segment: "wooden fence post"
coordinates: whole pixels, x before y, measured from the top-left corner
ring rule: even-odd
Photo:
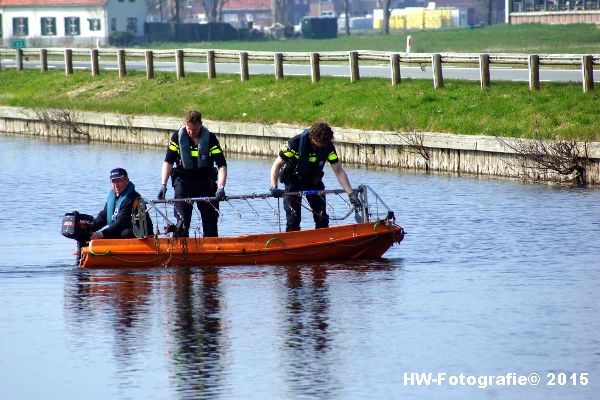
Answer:
[[[185,77],[184,64],[184,55],[183,50],[176,50],[175,56],[176,60],[176,69],[177,79],[181,79]]]
[[[72,75],[73,73],[73,66],[72,53],[72,49],[65,49],[64,51],[65,71],[66,75]]]
[[[540,90],[539,64],[539,55],[530,55],[528,59],[529,79],[529,86],[530,90]]]
[[[47,53],[47,49],[40,49],[39,53],[40,61],[40,71],[42,72],[46,72],[48,69]]]
[[[215,79],[216,77],[215,53],[213,50],[209,50],[208,52],[207,50],[207,67],[208,79]]]
[[[391,81],[393,86],[400,84],[401,80],[400,67],[400,57],[398,53],[392,53],[394,54],[390,54],[390,59],[391,77]]]
[[[126,67],[125,54],[125,50],[123,49],[119,49],[117,53],[118,65],[119,74],[119,78],[123,79],[126,75]]]
[[[276,53],[274,54],[275,74],[276,80],[280,80],[283,79],[284,75],[283,64],[283,54],[281,53]]]
[[[593,55],[584,55],[581,60],[582,64],[582,75],[583,89],[584,93],[593,90],[594,86],[593,65]]]
[[[146,50],[145,53],[145,60],[146,70],[147,80],[151,80],[154,79],[154,68],[153,55],[153,51],[151,50]]]
[[[100,71],[99,66],[99,53],[98,49],[91,49],[90,55],[91,59],[91,72],[92,76],[98,76]]]
[[[360,80],[358,52],[354,51],[353,51],[349,53],[349,57],[351,74],[351,82],[354,82]]]
[[[16,69],[19,70],[23,70],[23,51],[21,48],[17,48],[15,57],[16,59]]]
[[[246,81],[249,79],[248,62],[248,53],[246,52],[240,52],[239,55],[240,69],[240,73],[241,81]]]
[[[442,62],[440,54],[433,54],[432,59],[433,77],[434,89],[440,89],[444,87],[443,75],[442,70]]]
[[[480,77],[480,84],[482,90],[491,86],[490,73],[490,67],[489,54],[479,54]]]
[[[311,78],[313,83],[319,82],[320,80],[320,58],[319,53],[311,53],[310,55],[311,69]]]

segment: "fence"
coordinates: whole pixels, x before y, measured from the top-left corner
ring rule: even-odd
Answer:
[[[529,54],[508,54],[438,53],[440,54],[383,52],[384,51],[316,52],[253,52],[230,50],[207,50],[195,49],[173,50],[113,49],[19,49],[0,49],[0,56],[14,57],[17,70],[22,70],[24,57],[39,57],[39,67],[42,72],[48,70],[48,55],[64,57],[65,70],[67,75],[73,74],[73,56],[90,57],[90,69],[93,76],[100,74],[99,57],[117,58],[119,77],[123,79],[127,75],[126,58],[144,58],[147,79],[154,79],[154,58],[175,60],[177,79],[185,78],[185,57],[206,59],[208,79],[216,78],[216,59],[239,61],[239,72],[242,82],[250,79],[248,66],[250,61],[265,61],[274,63],[274,74],[276,79],[284,79],[284,62],[303,63],[310,62],[312,83],[318,82],[321,76],[320,69],[321,62],[349,62],[351,81],[360,80],[359,62],[364,61],[389,62],[391,85],[401,84],[401,64],[431,64],[433,85],[436,90],[444,87],[443,65],[478,66],[480,71],[480,85],[483,90],[491,86],[490,69],[491,65],[516,66],[526,65],[529,73],[529,90],[540,90],[540,66],[572,66],[581,67],[583,92],[588,92],[594,88],[593,67],[600,64],[600,55],[552,54],[537,55]]]

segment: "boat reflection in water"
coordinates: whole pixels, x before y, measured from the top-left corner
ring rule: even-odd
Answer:
[[[375,262],[353,262],[344,264],[269,266],[170,268],[149,270],[79,270],[69,276],[65,286],[65,306],[81,344],[104,331],[105,340],[113,340],[119,385],[126,387],[132,385],[137,375],[147,373],[144,369],[158,369],[161,364],[168,373],[165,383],[184,398],[210,398],[225,393],[230,394],[243,389],[237,386],[249,384],[228,379],[233,370],[242,370],[242,376],[252,377],[257,387],[277,387],[292,397],[333,397],[343,388],[331,372],[337,363],[333,341],[338,332],[331,321],[335,319],[331,314],[331,273],[336,275],[335,281],[343,288],[349,280],[380,278],[389,279],[389,272],[398,268],[389,266],[385,259]],[[257,290],[271,297],[272,303],[253,304],[249,313],[247,303],[262,296]],[[255,327],[249,330],[241,327]]]

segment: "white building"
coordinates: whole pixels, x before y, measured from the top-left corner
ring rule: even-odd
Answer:
[[[131,30],[135,36],[143,36],[147,10],[146,0],[0,0],[0,43],[5,47],[10,47],[13,40],[24,40],[28,47],[39,47],[43,45],[52,45],[61,46],[74,44],[95,45],[98,39],[102,44],[108,43],[110,32]]]

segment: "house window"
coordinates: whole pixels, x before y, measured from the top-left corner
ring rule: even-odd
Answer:
[[[80,21],[79,17],[65,17],[65,35],[68,36],[76,36],[80,35]]]
[[[89,30],[92,31],[100,31],[101,29],[100,19],[94,18],[90,18],[89,20],[88,18],[89,24]]]
[[[52,17],[44,17],[42,18],[41,19],[41,32],[43,36],[54,36],[57,34],[56,25],[56,18]]]
[[[126,29],[134,32],[137,33],[137,18],[127,18],[127,27]]]
[[[111,32],[115,32],[117,29],[117,19],[115,18],[111,18]]]
[[[28,34],[28,18],[24,17],[17,17],[13,18],[13,35],[16,36],[27,36]]]

